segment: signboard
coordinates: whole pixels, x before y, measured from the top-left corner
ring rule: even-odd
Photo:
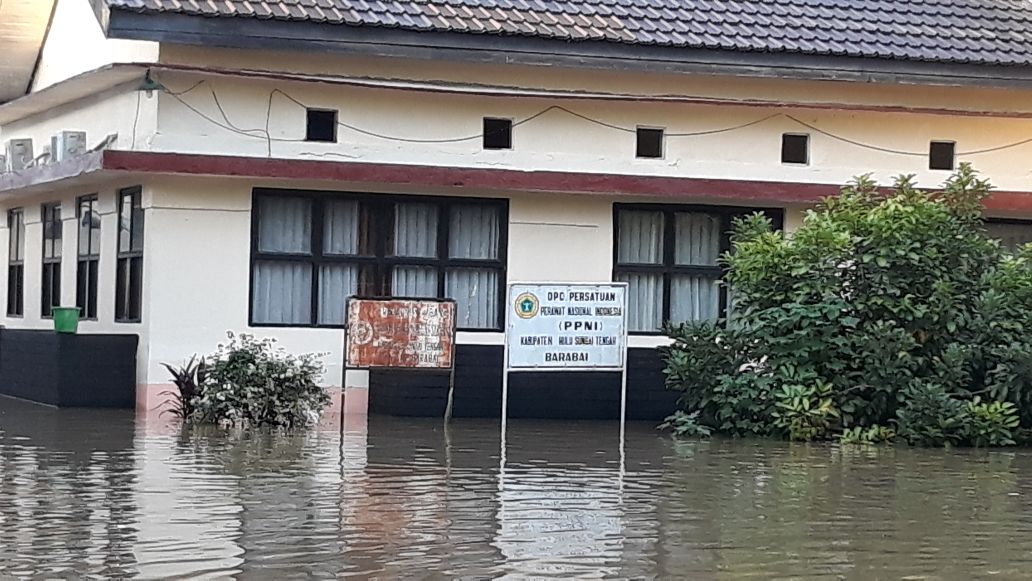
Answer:
[[[624,369],[626,348],[626,285],[621,283],[575,284],[550,284],[513,284],[509,287],[506,337],[507,347],[507,368],[511,370],[558,371],[592,370],[603,371],[620,371]]]
[[[373,299],[351,298],[347,302],[346,365],[352,368],[400,368],[449,370],[453,368],[455,324],[455,303],[451,301],[411,299]]]

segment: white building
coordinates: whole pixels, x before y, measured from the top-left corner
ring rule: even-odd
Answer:
[[[739,2],[576,0],[293,1],[56,0],[47,35],[13,34],[11,21],[40,22],[26,7],[49,4],[11,0],[0,5],[0,44],[23,56],[0,69],[29,88],[26,94],[5,79],[0,108],[0,142],[32,145],[33,165],[12,149],[0,187],[10,240],[0,251],[5,327],[48,329],[50,305],[78,305],[84,310],[80,333],[138,333],[138,404],[152,409],[169,380],[160,364],[211,351],[228,330],[274,336],[292,352],[326,352],[328,389],[345,388],[348,407],[396,413],[439,414],[445,402],[439,377],[343,371],[342,303],[348,294],[453,296],[461,306],[457,415],[498,414],[504,286],[513,281],[629,281],[632,291],[629,417],[653,418],[670,412],[674,395],[663,392],[658,331],[661,321],[718,316],[724,306],[716,260],[733,215],[761,208],[791,231],[807,207],[856,175],[871,172],[883,182],[900,173],[915,173],[921,186],[939,186],[958,161],[972,161],[999,189],[987,203],[997,233],[1012,242],[1031,239],[1032,177],[1028,161],[1032,142],[1032,4],[986,0],[897,0],[839,3],[816,0],[743,0]],[[615,377],[522,375],[511,385],[513,415],[609,416],[615,413],[618,391]],[[52,136],[85,131],[87,152],[50,149]]]

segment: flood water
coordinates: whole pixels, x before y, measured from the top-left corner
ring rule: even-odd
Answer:
[[[0,398],[0,578],[195,578],[283,579],[298,578],[538,578],[542,577],[740,579],[754,578],[899,579],[1032,578],[1032,453],[793,445],[779,442],[719,440],[676,444],[647,425],[628,425],[622,456],[616,424],[510,421],[503,467],[498,422],[458,420],[446,431],[438,420],[371,419],[367,425],[290,436],[179,429],[167,420],[136,420],[130,412],[57,411]]]

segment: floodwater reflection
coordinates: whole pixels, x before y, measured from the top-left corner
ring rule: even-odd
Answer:
[[[172,423],[118,412],[56,410],[0,399],[0,577],[227,578],[250,579],[452,577],[478,578],[573,577],[728,579],[785,577],[836,578],[1032,578],[1032,453],[811,446],[775,442],[722,440],[676,443],[645,425],[629,425],[621,458],[617,426],[611,423],[510,422],[503,466],[498,422],[458,420],[445,430],[439,420],[370,419],[369,424],[293,435],[180,428]]]

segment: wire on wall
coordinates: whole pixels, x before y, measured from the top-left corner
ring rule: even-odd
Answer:
[[[277,87],[268,94],[266,106],[266,118],[263,128],[246,129],[239,127],[231,121],[218,96],[207,80],[201,80],[181,91],[162,90],[196,115],[225,130],[242,136],[265,140],[267,144],[267,154],[271,158],[273,142],[297,143],[307,141],[303,139],[272,137],[270,128],[273,106],[273,99],[277,94],[292,103],[306,109],[311,107]],[[775,113],[748,122],[726,127],[688,132],[669,132],[664,135],[669,138],[698,137],[732,132],[752,127],[779,118],[783,118],[821,135],[856,147],[887,154],[914,157],[924,157],[928,155],[927,151],[910,151],[870,144],[826,130],[786,113]],[[480,132],[454,137],[430,138],[415,138],[385,134],[338,120],[339,126],[359,134],[393,142],[423,144],[440,144],[459,143],[483,139],[491,133]],[[514,121],[511,127],[515,128],[535,121],[551,113],[562,113],[605,128],[626,133],[635,133],[638,127],[625,127],[588,116],[560,105],[552,105],[527,117]],[[206,86],[222,120],[217,119],[205,113],[182,98],[202,86]],[[1032,137],[1022,140],[982,149],[956,152],[956,156],[969,156],[996,152],[1032,143]],[[327,152],[326,156],[336,155]],[[348,157],[345,153],[339,157]]]

